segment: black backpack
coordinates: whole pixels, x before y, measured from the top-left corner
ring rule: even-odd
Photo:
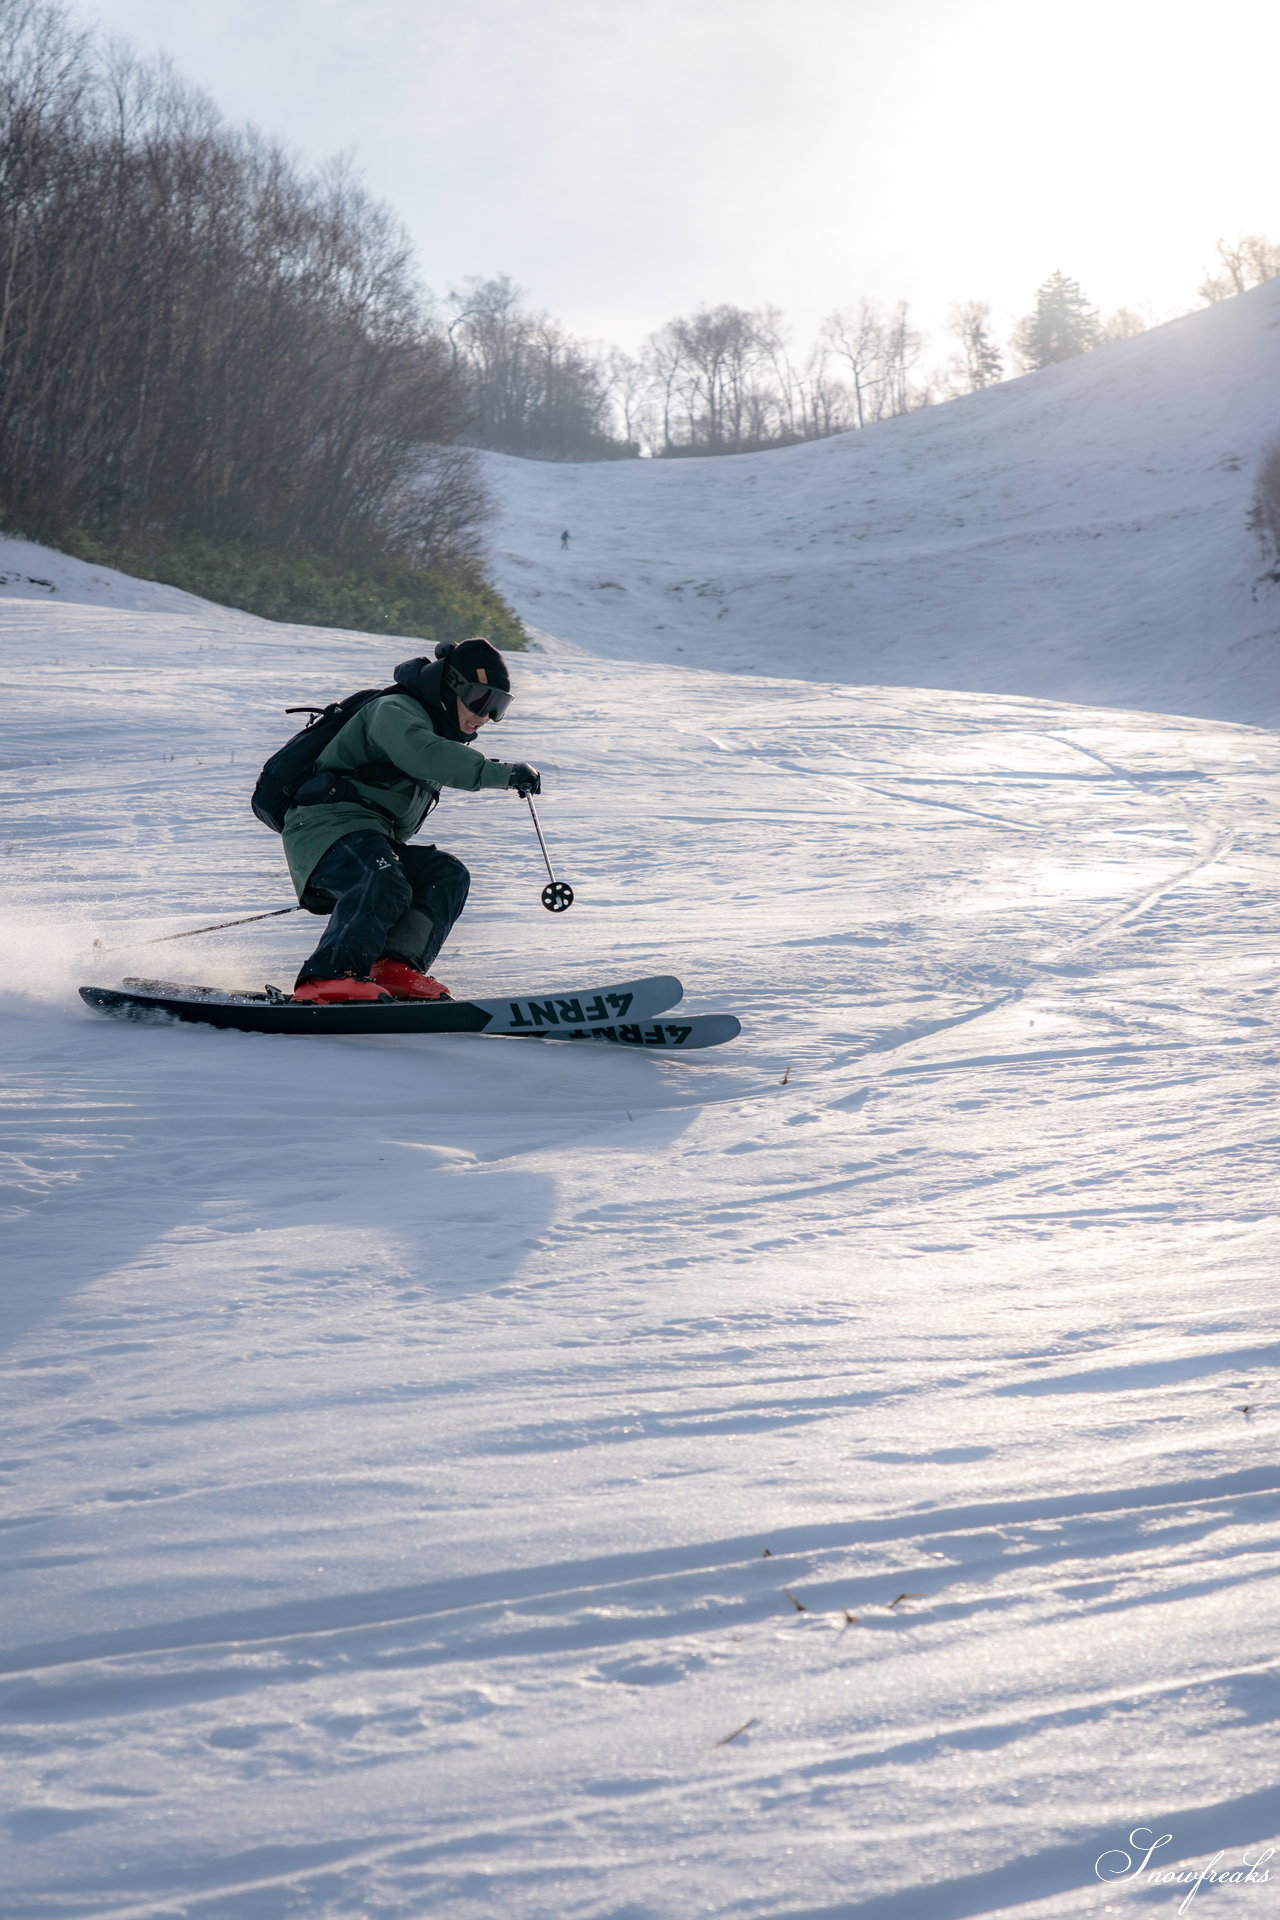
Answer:
[[[251,797],[252,811],[258,819],[278,834],[283,831],[286,813],[295,805],[359,798],[349,780],[339,773],[316,773],[316,759],[359,709],[382,695],[403,691],[399,686],[362,690],[320,709],[301,707],[285,709],[286,713],[311,712],[312,720],[265,761]],[[353,770],[364,783],[378,785],[406,778],[402,772],[387,761]]]

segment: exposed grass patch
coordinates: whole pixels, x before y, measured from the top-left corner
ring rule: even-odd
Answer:
[[[528,635],[512,608],[485,579],[477,563],[462,561],[448,567],[419,568],[393,556],[356,565],[315,555],[281,553],[242,545],[226,545],[195,537],[170,541],[147,550],[131,544],[110,544],[88,533],[73,530],[57,542],[63,550],[91,563],[110,566],[140,578],[158,581],[271,620],[441,641],[459,640],[482,632],[504,651],[524,649]]]

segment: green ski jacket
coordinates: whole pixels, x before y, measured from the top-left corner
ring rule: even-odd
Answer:
[[[284,819],[283,844],[294,888],[304,906],[308,879],[325,852],[340,838],[355,831],[376,831],[397,842],[405,842],[418,832],[442,785],[469,791],[507,786],[513,764],[484,757],[471,747],[439,737],[421,703],[409,694],[394,693],[370,702],[356,713],[317,757],[317,771],[333,771],[347,776],[360,798],[291,808]],[[355,768],[388,762],[404,775],[393,784],[372,786],[352,778]]]

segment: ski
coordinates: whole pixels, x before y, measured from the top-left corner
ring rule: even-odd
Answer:
[[[732,1015],[686,1016],[678,1021],[617,1022],[573,1029],[560,1029],[527,1036],[555,1040],[597,1040],[624,1046],[689,1051],[716,1046],[737,1037],[741,1030],[740,1022]]]
[[[160,981],[126,980],[122,988],[80,987],[80,997],[93,1009],[120,1018],[147,1021],[169,1020],[255,1033],[346,1034],[485,1033],[537,1037],[610,1038],[665,1013],[682,999],[683,985],[673,976],[653,976],[602,987],[479,1000],[399,1001],[326,1006],[294,1003],[279,988],[259,993],[228,993],[215,988],[182,986]],[[716,1044],[708,1041],[625,1041],[621,1045]]]

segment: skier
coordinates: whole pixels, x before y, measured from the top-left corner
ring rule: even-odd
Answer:
[[[560,540],[561,551],[568,550],[570,543],[570,533],[568,529],[561,531]]]
[[[448,989],[427,972],[466,904],[470,873],[456,857],[433,846],[408,846],[445,785],[469,791],[508,787],[524,793],[541,793],[540,775],[531,765],[484,758],[470,746],[485,723],[500,720],[513,698],[506,662],[487,637],[439,645],[434,659],[419,656],[394,669],[396,688],[362,706],[318,755],[314,774],[298,789],[283,826],[284,849],[300,904],[311,912],[331,915],[325,934],[298,974],[293,1000],[308,1003],[448,999]]]

